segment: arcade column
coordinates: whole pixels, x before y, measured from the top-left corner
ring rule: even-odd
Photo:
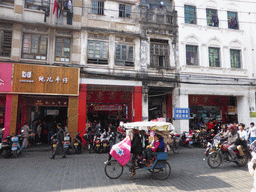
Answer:
[[[68,107],[68,131],[71,132],[71,138],[74,138],[75,134],[76,135],[78,128],[78,97],[76,96],[69,96]]]
[[[14,95],[8,94],[7,96],[6,94],[6,99],[5,116],[5,121],[4,125],[5,129],[4,133],[4,137],[8,136],[6,135],[16,134],[17,118],[18,100],[18,95]]]
[[[85,84],[81,85],[80,86],[78,101],[79,103],[78,112],[78,132],[81,132],[81,135],[85,134],[86,126],[86,107],[87,101],[86,103],[87,93],[87,85]],[[82,141],[84,145],[84,140],[82,140]]]
[[[134,87],[133,98],[133,122],[140,121],[142,121],[142,87],[140,86],[136,86],[138,87]]]

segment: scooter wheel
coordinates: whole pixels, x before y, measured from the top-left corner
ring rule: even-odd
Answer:
[[[193,147],[193,145],[192,144],[188,144],[188,146],[191,150]]]

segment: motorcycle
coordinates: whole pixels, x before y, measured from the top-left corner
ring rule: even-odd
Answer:
[[[180,135],[181,134],[177,134],[173,131],[171,132],[170,133],[169,138],[167,140],[167,146],[168,150],[169,150],[173,149],[172,150],[175,154],[179,153],[180,149],[179,140],[178,142]]]
[[[11,149],[12,147],[12,143],[11,138],[13,137],[9,135],[3,139],[2,144],[2,149],[4,158],[8,158],[11,157],[12,153]]]
[[[80,154],[82,151],[82,140],[80,136],[79,136],[81,132],[80,132],[76,134],[73,140],[73,149],[75,150],[75,154]]]
[[[22,146],[21,148],[22,144],[22,135],[19,135],[11,137],[12,146],[11,151],[12,155],[15,157],[16,157],[20,156],[22,151]]]
[[[3,152],[2,145],[4,132],[5,128],[2,128],[0,131],[0,154]]]
[[[211,152],[208,157],[208,165],[212,168],[218,168],[222,162],[233,162],[237,164],[239,166],[243,166],[247,164],[248,160],[248,153],[249,153],[247,145],[245,148],[242,144],[242,149],[244,153],[244,156],[240,156],[240,154],[238,150],[237,149],[235,150],[234,151],[236,155],[237,159],[236,161],[233,161],[230,154],[229,155],[228,149],[229,145],[225,142],[222,144],[220,144],[220,138],[219,141],[215,143],[214,148],[215,151]]]
[[[104,132],[101,136],[101,149],[103,153],[110,151],[109,150],[109,138],[105,130]]]
[[[57,134],[55,133],[52,137],[52,154],[54,152],[57,145],[58,139],[57,138]]]
[[[85,145],[86,149],[90,152],[88,153],[91,153],[93,146],[93,140],[94,136],[92,132],[91,131],[87,131],[83,136],[83,137],[85,140]]]
[[[215,135],[214,130],[215,129],[211,129],[209,133],[207,134],[207,138],[206,138],[208,142],[212,143],[210,142],[212,142]]]
[[[193,148],[193,139],[192,141],[193,135],[188,133],[189,132],[184,131],[180,140],[180,145],[189,147],[190,149]]]
[[[215,152],[217,148],[220,143],[221,143],[220,138],[219,136],[215,136],[212,143],[208,142],[207,147],[205,153],[206,157],[208,157],[210,153],[214,152],[214,150]]]
[[[71,138],[70,133],[66,133],[65,137],[64,138],[64,142],[63,146],[66,154],[70,154],[71,148]]]

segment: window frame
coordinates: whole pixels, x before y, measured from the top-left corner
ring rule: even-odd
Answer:
[[[159,68],[169,68],[170,66],[170,56],[169,58],[170,47],[168,41],[169,40],[151,39],[150,42],[150,67]],[[162,66],[160,65],[160,61],[164,61],[163,62]],[[166,52],[165,54],[161,54],[161,50],[162,48],[162,53],[165,52]],[[160,59],[164,57],[165,58],[164,60]],[[156,49],[156,46],[158,46],[158,49]],[[153,50],[153,55],[152,53]],[[158,53],[155,52],[157,51]]]
[[[218,10],[217,9],[213,9],[207,8],[206,10],[206,14],[207,26],[218,27],[219,27],[219,20],[217,24],[215,24],[212,20],[212,16],[215,15],[216,15],[216,16],[218,20]],[[208,11],[214,11],[217,13],[211,13]]]
[[[132,9],[131,5],[125,4],[119,4],[119,18],[131,18],[131,7]],[[121,7],[125,8],[121,10]]]
[[[239,49],[230,49],[230,64],[231,68],[234,68],[238,69],[242,68],[241,55],[241,50]],[[234,62],[236,58],[235,59],[236,55],[239,56],[239,67],[236,66],[236,63],[232,63],[232,59]],[[234,52],[239,52],[239,54],[232,54],[232,50]]]
[[[12,30],[8,30],[0,29],[1,32],[2,30],[3,34],[3,43],[2,45],[0,44],[0,50],[4,50],[1,52],[0,53],[0,57],[6,57],[10,58],[11,57],[12,47],[12,37],[13,39],[12,34]],[[4,55],[4,53],[5,49],[8,49],[9,47],[9,50],[8,55]],[[10,35],[10,37],[9,41],[7,40],[6,40],[5,36],[7,32],[7,35]],[[4,43],[7,41],[7,45],[6,45],[7,47],[6,48],[2,48],[1,46],[5,47],[4,46]]]
[[[199,66],[199,56],[198,45],[193,45],[187,44],[186,47],[186,65],[195,66]],[[192,52],[191,56],[189,59],[188,57],[188,53],[189,55],[188,51],[188,47],[195,48],[196,48],[196,52],[193,51],[195,50],[190,49],[191,51],[189,52]],[[193,52],[194,53],[196,54],[194,61],[195,59],[195,64],[192,64],[192,62],[188,62],[188,60],[190,59],[191,61],[192,56],[194,56]]]
[[[238,16],[238,12],[231,11],[227,11],[227,15],[228,27],[230,29],[239,30],[239,23]],[[233,18],[236,18],[236,21],[237,23],[231,26],[231,20],[229,19],[233,19],[229,17],[231,17],[230,14],[234,14],[236,16]]]
[[[115,45],[115,65],[118,66],[127,66],[134,67],[134,44],[130,44],[126,43],[116,42]],[[120,48],[120,57],[124,56],[123,55],[123,46],[126,46],[126,59],[120,58],[122,59],[117,59],[117,49],[118,45],[122,46]],[[131,47],[132,49],[132,60],[129,60],[129,51]],[[123,65],[117,64],[119,63],[123,63]]]
[[[104,15],[104,10],[105,2],[100,0],[92,0],[91,3],[91,13],[93,14],[100,15]],[[92,4],[96,3],[98,5],[96,5],[94,9],[94,5]]]
[[[186,5],[184,5],[184,22],[188,24],[197,24],[197,19],[196,6]],[[189,11],[185,9],[188,8],[194,8],[194,11]],[[187,22],[189,18],[192,18],[191,15],[193,15],[193,17],[194,18],[189,20],[191,21]],[[192,23],[190,22],[193,21]]]
[[[218,47],[208,47],[208,51],[209,63],[209,67],[216,67],[221,67],[220,52],[220,48]],[[218,66],[217,66],[215,62],[213,64],[215,65],[211,66],[211,56],[213,56],[215,56],[211,54],[210,49],[214,50],[218,50],[218,57],[219,63],[218,61]],[[214,58],[212,60],[216,61],[216,58],[212,57]]]
[[[48,40],[49,38],[47,34],[30,33],[23,33],[22,46],[22,51],[21,58],[24,59],[31,59],[43,61],[47,61],[48,49]],[[31,36],[30,41],[31,41],[30,44],[30,53],[26,53],[26,51],[24,54],[24,39],[25,35],[29,35]],[[32,36],[37,36],[39,37],[37,49],[38,49],[37,53],[32,53]],[[41,42],[42,37],[45,37],[46,38],[45,53],[46,54],[40,53],[41,48],[40,50],[40,48],[42,41]],[[24,55],[31,55],[34,57],[32,58],[24,58]],[[35,58],[38,56],[39,57],[45,57],[45,59],[39,59]]]
[[[72,44],[71,39],[70,37],[66,37],[56,36],[55,39],[55,53],[54,60],[57,62],[66,62],[68,63],[70,62],[71,52],[71,46]],[[57,55],[57,39],[62,39],[62,53],[61,57],[60,55]],[[65,40],[69,40],[69,47],[65,47]],[[69,52],[69,56],[65,56],[65,52]],[[69,51],[65,51],[65,48],[69,48]],[[60,60],[58,61],[57,58],[60,58]]]
[[[25,0],[24,4],[24,8],[36,10],[41,10],[45,11],[47,8],[50,9],[50,0]]]
[[[87,44],[87,64],[99,64],[108,65],[109,61],[109,40],[95,39],[88,39]],[[94,52],[96,51],[95,49],[96,45],[95,43],[98,42],[102,43],[101,44],[102,49],[98,50],[100,51],[99,53],[100,57],[99,58],[95,57],[89,57],[90,51],[89,53],[90,49],[89,43],[92,42],[94,42]],[[107,45],[108,50],[107,51],[107,58],[102,57],[103,53],[101,52],[104,52],[103,47],[104,49],[104,44]],[[95,53],[93,53],[94,54],[95,56]]]

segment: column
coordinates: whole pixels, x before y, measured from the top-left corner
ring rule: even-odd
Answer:
[[[6,137],[8,135],[15,134],[16,132],[17,117],[18,99],[18,95],[6,95],[6,100],[5,115],[5,119],[4,128],[5,126],[4,137]]]
[[[253,120],[250,116],[250,111],[249,106],[250,108],[247,96],[238,96],[237,99],[237,109],[238,121],[239,123],[243,123],[248,127]],[[255,121],[254,119],[254,123],[256,123]]]
[[[78,97],[76,96],[69,96],[68,107],[68,132],[71,132],[71,138],[75,138],[74,137],[78,131]]]
[[[167,97],[167,104],[166,109],[167,109],[166,113],[167,117],[166,115],[167,120],[172,118],[172,94],[168,94]]]
[[[146,86],[144,86],[142,90],[142,118],[143,122],[144,120],[148,120],[148,87]]]
[[[189,108],[189,104],[188,95],[180,88],[175,88],[173,92],[173,106],[176,108]],[[184,131],[189,131],[189,120],[175,120],[174,119],[173,124],[176,129],[177,134],[178,133],[182,133]]]
[[[86,126],[86,106],[87,90],[87,85],[85,84],[81,85],[80,84],[79,99],[78,116],[78,132],[82,131],[81,132],[81,135],[85,134]],[[83,144],[85,143],[84,139],[83,141],[82,139]]]
[[[140,121],[142,121],[142,87],[140,86],[136,86],[138,87],[134,87],[133,98],[133,122]]]

